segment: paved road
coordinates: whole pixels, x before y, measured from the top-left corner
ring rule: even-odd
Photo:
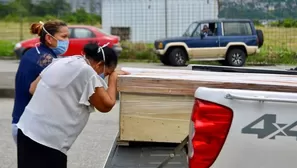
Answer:
[[[117,104],[110,113],[104,114],[99,112],[91,114],[90,119],[86,127],[73,146],[70,150],[68,154],[68,168],[101,168],[103,167],[110,149],[116,136],[118,129],[118,117],[119,109]],[[0,168],[17,168],[16,157],[16,147],[12,139],[11,134],[11,115],[13,100],[11,99],[0,99],[0,137]]]
[[[18,67],[18,62],[20,61],[10,60],[0,60],[0,89],[7,88],[13,88],[14,84],[14,81],[15,73]],[[118,67],[118,68],[123,67],[130,67],[149,68],[168,69],[191,69],[191,66],[185,67],[176,67],[164,66],[163,64],[157,63],[120,63]],[[267,67],[263,67],[261,68],[280,69],[288,69],[295,66],[271,66]]]

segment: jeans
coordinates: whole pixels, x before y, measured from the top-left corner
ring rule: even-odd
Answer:
[[[17,143],[17,138],[18,128],[16,124],[12,124],[12,136],[15,142],[16,145]]]

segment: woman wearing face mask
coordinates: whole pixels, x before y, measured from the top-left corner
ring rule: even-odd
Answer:
[[[18,154],[18,168],[67,168],[67,152],[87,123],[90,113],[94,111],[94,108],[101,112],[108,112],[112,109],[116,102],[117,72],[114,72],[118,62],[116,54],[111,48],[105,47],[99,47],[98,44],[90,43],[84,47],[84,56],[75,56],[54,60],[53,63],[43,70],[39,77],[31,84],[30,91],[33,95],[32,99],[25,109],[24,113],[21,117],[17,125],[19,129],[17,142]],[[108,76],[108,87],[103,78],[98,76]],[[125,74],[125,72],[120,73]]]
[[[16,143],[17,135],[17,129],[16,125],[18,122],[25,108],[29,102],[32,96],[29,92],[30,84],[36,79],[43,69],[49,65],[52,62],[53,58],[57,58],[57,56],[64,54],[68,48],[68,35],[69,33],[67,25],[62,21],[57,20],[53,21],[49,21],[44,24],[41,22],[32,24],[30,30],[32,34],[37,34],[40,38],[40,45],[36,44],[36,46],[28,50],[22,57],[16,74],[15,83],[15,98],[13,111],[12,116],[12,135]]]

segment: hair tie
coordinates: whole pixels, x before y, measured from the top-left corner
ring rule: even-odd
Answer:
[[[41,24],[41,25],[38,31],[38,34],[41,34],[42,29],[44,29],[44,23],[41,21],[38,22]]]
[[[100,53],[102,50],[103,60],[105,63],[105,54],[103,48],[109,45],[109,42],[105,44],[101,47],[102,46],[98,45],[98,49],[97,53]]]

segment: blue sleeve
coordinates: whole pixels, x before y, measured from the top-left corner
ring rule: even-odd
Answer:
[[[29,89],[31,84],[39,75],[43,70],[45,68],[51,63],[54,57],[54,56],[50,54],[49,55],[47,51],[40,49],[41,53],[42,54],[37,53],[35,48],[33,48],[29,50],[23,55],[18,68],[15,80],[15,100],[12,117],[13,115],[13,123],[18,123],[19,119],[21,116],[25,108],[28,104],[32,96],[29,92]]]
[[[30,85],[39,75],[43,70],[45,68],[52,62],[53,58],[54,57],[50,54],[44,52],[39,55],[40,54],[37,54],[35,50],[31,50],[31,51],[26,53],[23,57],[24,57],[21,61],[19,68],[19,71],[20,75],[25,76],[26,79],[22,79],[26,81],[27,86],[31,86]]]

